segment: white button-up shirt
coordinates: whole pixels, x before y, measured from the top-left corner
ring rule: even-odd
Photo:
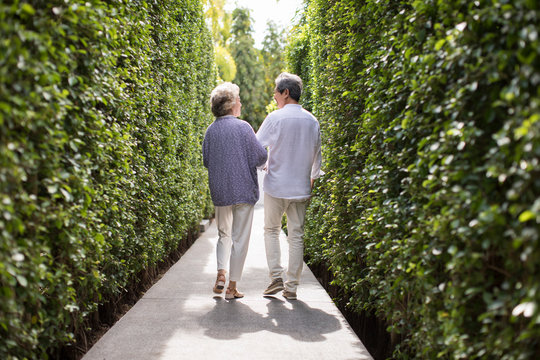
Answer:
[[[270,113],[266,118],[257,133],[257,138],[263,147],[268,148],[267,172],[263,184],[263,190],[272,197],[288,199],[306,199],[310,197],[311,191],[311,179],[318,179],[321,174],[321,141],[319,124],[317,120],[312,114],[296,104],[287,104],[283,108]]]

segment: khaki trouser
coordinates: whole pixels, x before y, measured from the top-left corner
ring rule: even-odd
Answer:
[[[217,270],[227,270],[230,262],[229,281],[240,281],[241,279],[249,244],[254,210],[254,206],[249,204],[239,204],[229,206],[215,207],[217,227],[219,236],[216,248],[217,262]]]
[[[287,223],[289,250],[289,260],[285,282],[285,290],[295,293],[299,282],[303,266],[303,251],[304,247],[303,240],[305,216],[309,199],[303,200],[295,200],[275,198],[265,193],[264,198],[264,212],[265,216],[264,235],[267,260],[271,279],[282,278],[284,270],[281,264],[281,252],[279,238],[281,227],[281,220],[284,213],[287,215]]]

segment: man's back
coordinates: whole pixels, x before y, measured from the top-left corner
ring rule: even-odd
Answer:
[[[289,199],[302,199],[309,198],[311,190],[311,179],[319,176],[321,160],[320,147],[320,135],[319,124],[316,118],[297,104],[287,104],[283,108],[268,115],[257,134],[258,139],[262,146],[269,148],[269,155],[267,171],[264,182],[264,191],[273,197]]]

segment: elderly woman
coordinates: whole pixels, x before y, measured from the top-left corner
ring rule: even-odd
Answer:
[[[215,210],[218,231],[217,254],[217,278],[213,289],[214,293],[222,293],[226,282],[226,270],[230,262],[229,277],[229,284],[224,298],[229,299],[240,298],[245,296],[235,288],[241,277],[248,249],[253,216],[254,206],[259,197],[259,192],[256,167],[264,164],[267,159],[267,151],[260,145],[250,124],[237,118],[241,115],[241,105],[238,85],[227,82],[216,87],[211,94],[211,107],[216,119],[207,129],[203,143],[203,159],[204,165],[208,170],[210,191]]]

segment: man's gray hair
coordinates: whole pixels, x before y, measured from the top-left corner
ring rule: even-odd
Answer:
[[[224,82],[216,87],[211,93],[210,97],[211,107],[212,112],[215,117],[219,117],[231,114],[231,111],[236,103],[240,91],[239,87],[235,84],[228,82]]]
[[[299,101],[300,97],[302,93],[303,85],[302,81],[300,77],[294,74],[283,72],[275,79],[276,89],[279,93],[283,93],[284,90],[287,89],[289,90],[289,96],[296,101]]]

